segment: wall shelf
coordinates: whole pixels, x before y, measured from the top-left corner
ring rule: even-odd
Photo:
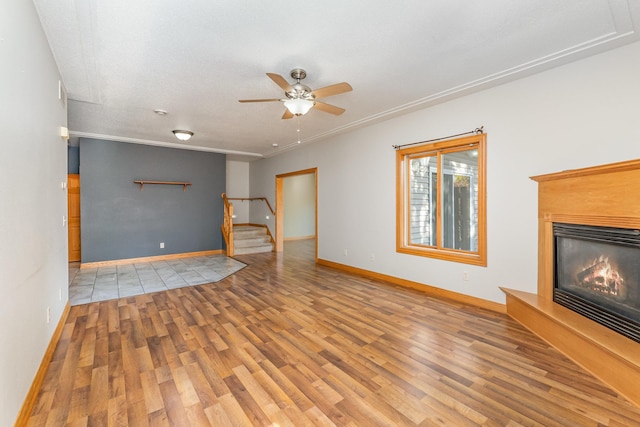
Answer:
[[[164,181],[142,180],[134,180],[133,182],[140,185],[140,191],[142,191],[145,184],[162,185],[182,185],[183,187],[183,191],[186,191],[187,186],[193,185],[190,183],[192,182],[178,181]]]

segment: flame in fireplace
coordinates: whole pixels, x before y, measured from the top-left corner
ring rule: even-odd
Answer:
[[[601,255],[590,263],[584,266],[576,275],[578,285],[582,287],[598,293],[615,297],[620,297],[624,290],[624,279],[617,270],[613,268],[609,261],[609,258]]]

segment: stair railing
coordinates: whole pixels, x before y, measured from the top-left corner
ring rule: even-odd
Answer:
[[[260,200],[264,201],[271,212],[275,217],[276,212],[275,211],[270,204],[267,198],[265,197],[255,197],[253,198],[225,198],[228,200],[250,201],[252,201]],[[226,197],[226,196],[227,195],[223,196]]]
[[[234,256],[234,248],[233,225],[233,204],[229,202],[229,200],[226,195],[226,193],[222,193],[222,198],[224,202],[224,212],[223,223],[221,226],[223,236],[225,240],[226,248],[226,255],[230,257]]]

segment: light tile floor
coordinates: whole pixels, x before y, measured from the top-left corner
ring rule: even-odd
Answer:
[[[243,268],[247,265],[221,254],[212,256],[201,256],[164,261],[148,262],[94,268],[80,269],[78,263],[72,263],[69,267],[69,293],[70,305],[76,305],[143,294],[188,286],[217,282]]]

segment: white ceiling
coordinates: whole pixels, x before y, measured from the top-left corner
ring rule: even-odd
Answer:
[[[69,126],[72,137],[88,137],[167,146],[188,146],[194,149],[232,153],[239,159],[266,157],[297,147],[297,119],[281,120],[284,108],[281,103],[239,103],[238,99],[281,98],[284,92],[264,74],[268,72],[280,74],[290,81],[289,70],[300,66],[308,72],[303,83],[314,89],[345,81],[351,84],[354,91],[323,99],[347,110],[338,117],[314,109],[299,120],[302,143],[317,142],[332,135],[520,77],[640,39],[636,29],[640,22],[640,2],[636,0],[430,0],[353,0],[293,1],[235,0],[34,0],[68,94]],[[188,143],[178,143],[170,131],[185,128],[196,134]],[[169,111],[165,117],[153,113],[155,108]]]

